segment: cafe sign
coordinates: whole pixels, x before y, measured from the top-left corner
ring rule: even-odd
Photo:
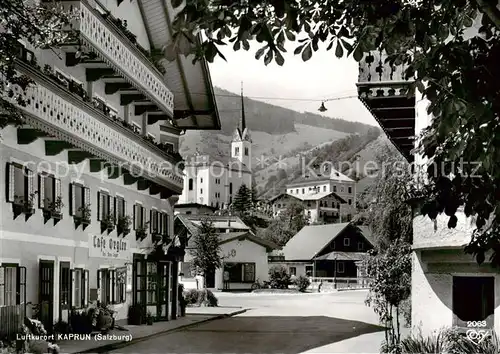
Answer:
[[[106,258],[124,260],[128,260],[131,258],[131,254],[130,245],[129,241],[124,239],[110,236],[96,235],[89,235],[89,258]]]

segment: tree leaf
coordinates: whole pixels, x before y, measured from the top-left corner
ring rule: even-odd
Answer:
[[[276,63],[280,66],[284,66],[283,65],[285,61],[283,56],[282,55],[279,51],[276,51],[275,54],[275,59]]]
[[[304,47],[304,45],[301,45],[297,47],[294,51],[294,55],[296,55],[300,54],[302,50]]]
[[[263,47],[258,50],[255,55],[255,59],[259,60],[261,58],[268,46],[267,45]]]
[[[335,54],[337,58],[342,58],[343,56],[343,48],[339,40],[337,42],[336,51],[335,49]]]
[[[241,46],[241,42],[237,41],[236,41],[233,46],[233,50],[236,51],[240,50]]]
[[[359,45],[355,48],[355,49],[353,53],[353,58],[358,62],[360,62],[363,58],[363,53]]]
[[[272,49],[269,49],[265,56],[264,61],[264,62],[266,66],[273,60],[274,54]]]
[[[343,47],[347,50],[348,54],[348,55],[352,52],[353,48],[351,44],[345,40],[343,39],[341,39],[341,41],[343,45]]]
[[[285,38],[284,31],[281,31],[278,36],[276,42],[281,45],[285,42]]]
[[[302,53],[302,59],[303,61],[307,61],[312,57],[312,53],[311,44],[308,44],[305,48],[303,52]]]
[[[293,41],[295,41],[295,37],[296,38],[294,34],[290,31],[285,29],[285,34],[288,39],[288,40]]]

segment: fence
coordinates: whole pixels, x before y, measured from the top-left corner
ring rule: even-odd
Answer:
[[[313,289],[317,289],[322,282],[321,289],[323,291],[343,289],[366,289],[369,287],[371,280],[370,278],[344,278],[336,277],[338,278],[328,277],[310,277],[311,287]]]
[[[23,303],[22,305],[0,306],[0,320],[1,318],[0,327],[0,338],[10,338],[14,337],[18,332],[19,334],[24,322],[25,312],[25,306]]]

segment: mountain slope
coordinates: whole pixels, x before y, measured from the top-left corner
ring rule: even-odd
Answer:
[[[378,130],[374,130],[364,135],[350,135],[334,142],[322,144],[311,149],[302,152],[301,157],[293,156],[273,163],[263,169],[254,173],[254,179],[261,197],[270,197],[284,191],[285,184],[289,183],[302,174],[303,167],[308,165],[312,161],[311,166],[318,165],[318,166],[327,161],[331,163],[342,172],[357,181],[357,190],[358,194],[362,192],[373,183],[374,179],[369,173],[376,155],[382,146],[389,143],[387,137]]]
[[[351,133],[363,134],[374,127],[361,123],[326,117],[311,113],[303,113],[244,97],[246,124],[251,133],[253,144],[253,165],[257,168],[257,159],[264,155],[277,157],[292,152],[297,152],[305,150],[323,143],[327,143],[342,138]],[[194,153],[197,149],[203,153],[214,155],[228,155],[232,133],[239,126],[241,118],[241,101],[240,96],[225,90],[215,87],[215,91],[222,127],[221,131],[190,131],[180,139],[180,153],[185,156]]]

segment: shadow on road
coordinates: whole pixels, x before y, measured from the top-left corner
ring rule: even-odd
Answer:
[[[120,349],[119,353],[222,353],[301,353],[308,350],[343,340],[363,334],[382,331],[383,327],[360,322],[321,316],[302,317],[298,316],[274,317],[261,317],[239,316],[211,322],[194,327],[155,338]]]

